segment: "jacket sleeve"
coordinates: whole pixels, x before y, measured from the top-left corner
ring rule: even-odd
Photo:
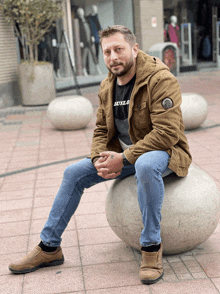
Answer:
[[[130,162],[134,164],[138,157],[144,153],[149,151],[158,150],[167,150],[176,145],[179,140],[180,129],[184,127],[182,123],[182,116],[180,106],[182,100],[181,95],[180,88],[177,80],[168,70],[164,70],[157,73],[152,77],[147,86],[148,90],[149,104],[148,104],[152,129],[149,133],[144,136],[144,138],[138,141],[133,145],[129,148],[125,150],[125,156]],[[166,98],[170,98],[169,101],[172,102],[172,107],[166,110],[163,106],[163,100]]]
[[[93,136],[91,152],[91,160],[92,160],[96,157],[98,157],[100,152],[107,151],[107,133],[108,133],[106,121],[106,117],[104,108],[101,97],[100,96],[102,95],[99,95],[99,106],[97,112],[96,123],[96,127],[94,131]]]

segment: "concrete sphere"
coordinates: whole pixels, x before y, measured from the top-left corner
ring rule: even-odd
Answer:
[[[65,96],[54,99],[49,105],[47,111],[47,115],[51,123],[56,129],[63,130],[71,130],[84,128],[88,124],[92,118],[93,114],[93,106],[89,100],[81,96]]]
[[[220,194],[215,183],[209,175],[197,167],[191,166],[189,169],[189,175],[183,178],[176,177],[174,174],[164,178],[165,190],[165,195],[162,209],[161,234],[164,250],[164,254],[174,254],[184,252],[197,246],[207,240],[217,227],[220,215]],[[139,240],[143,225],[137,195],[136,178],[132,175],[120,180],[115,180],[109,190],[106,201],[106,215],[110,226],[117,236],[130,246],[140,250],[140,245]]]
[[[200,127],[201,124],[206,120],[208,112],[208,104],[205,98],[202,96],[198,94],[194,93],[183,93],[182,96],[182,101],[181,108],[182,112],[183,120],[186,130],[194,129]]]

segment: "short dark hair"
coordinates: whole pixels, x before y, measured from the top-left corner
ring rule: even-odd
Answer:
[[[122,25],[112,25],[114,26],[109,26],[105,29],[104,29],[99,32],[100,42],[101,44],[103,39],[109,37],[114,34],[119,33],[123,34],[126,41],[132,46],[136,43],[136,38],[135,36],[130,29]]]

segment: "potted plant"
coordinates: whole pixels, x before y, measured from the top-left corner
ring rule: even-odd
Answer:
[[[40,62],[38,59],[38,44],[42,41],[44,37],[51,29],[54,24],[56,19],[62,16],[61,3],[63,1],[53,0],[2,0],[0,5],[6,20],[12,24],[22,45],[23,59],[19,66],[19,80],[22,96],[22,105],[40,105],[47,104],[55,98],[55,85],[54,80],[53,65],[48,62]]]

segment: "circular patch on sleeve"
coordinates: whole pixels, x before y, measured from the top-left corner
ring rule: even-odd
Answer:
[[[163,102],[161,103],[163,108],[167,110],[168,109],[172,108],[173,106],[173,100],[170,98],[165,98],[161,101]]]

